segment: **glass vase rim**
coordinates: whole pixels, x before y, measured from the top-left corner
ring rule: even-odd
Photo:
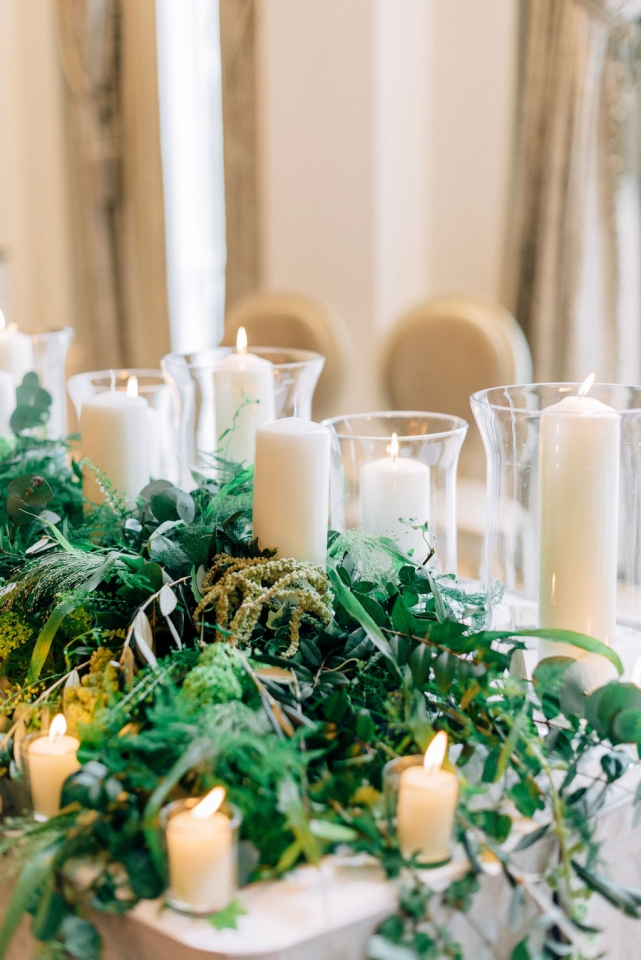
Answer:
[[[519,384],[512,384],[487,388],[477,391],[470,396],[470,404],[473,410],[475,406],[499,412],[508,412],[512,414],[521,414],[532,419],[538,419],[545,408],[534,409],[490,402],[489,395],[493,393],[520,390],[532,390],[536,388],[556,388],[565,387],[570,388],[567,393],[568,396],[576,396],[579,389],[584,381],[551,381],[543,382]],[[629,384],[606,382],[595,382],[586,396],[590,396],[592,390],[600,388],[613,388],[619,390],[632,390],[641,397],[641,386]],[[616,411],[622,416],[629,414],[641,414],[641,407],[635,407]],[[576,391],[570,393],[570,389]]]
[[[158,368],[115,367],[96,371],[87,371],[74,374],[68,378],[68,382],[84,380],[107,379],[111,377],[112,373],[118,378],[124,378],[132,375],[156,378],[164,382],[164,375],[162,370]]]
[[[403,410],[401,411],[378,411],[343,415],[324,419],[320,425],[327,427],[334,427],[338,422],[350,420],[376,418],[390,419],[394,417],[401,418],[414,418],[419,417],[436,419],[452,424],[452,428],[433,433],[421,434],[397,435],[397,441],[404,442],[423,440],[436,440],[467,433],[469,422],[455,415],[426,411]],[[390,434],[379,436],[369,434],[363,435],[348,433],[340,433],[334,430],[334,436],[341,440],[376,441],[389,443],[390,439]]]
[[[184,352],[171,352],[163,356],[160,364],[174,360],[183,360],[189,370],[215,370],[228,355],[239,353],[235,347],[218,346],[201,351]],[[247,348],[246,353],[259,355],[264,354],[298,354],[298,359],[278,363],[271,361],[278,369],[292,369],[302,368],[312,363],[320,361],[324,364],[326,357],[321,353],[301,348],[264,346],[253,345]],[[220,356],[214,361],[199,363],[190,362],[188,358],[200,352],[205,353],[209,351],[226,351],[225,356]]]
[[[45,340],[64,334],[72,339],[75,334],[75,329],[70,325],[65,325],[65,326],[47,330],[30,333],[27,334],[31,340]]]

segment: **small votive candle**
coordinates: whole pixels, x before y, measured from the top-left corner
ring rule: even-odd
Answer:
[[[447,751],[447,735],[441,731],[433,739],[426,752],[423,765],[410,766],[401,771],[397,811],[397,831],[402,853],[405,858],[416,856],[419,862],[427,864],[443,862],[450,858],[450,844],[458,795],[458,781],[455,774],[441,768]]]
[[[232,820],[219,810],[225,798],[225,790],[221,787],[216,787],[200,801],[189,800],[179,805],[183,808],[169,817],[166,830],[170,880],[169,904],[182,912],[197,914],[208,914],[222,910],[232,901],[235,891],[235,870]]]
[[[31,790],[32,803],[36,820],[43,821],[55,816],[60,812],[62,787],[67,778],[82,766],[76,758],[80,743],[77,738],[66,734],[66,721],[64,715],[58,713],[52,721],[48,734],[38,737],[31,742],[27,751],[27,759]]]

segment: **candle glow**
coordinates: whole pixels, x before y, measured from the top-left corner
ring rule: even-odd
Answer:
[[[441,769],[447,751],[448,743],[447,734],[443,731],[438,732],[429,745],[425,753],[424,762],[424,768],[426,772],[430,773]]]
[[[191,811],[191,816],[200,819],[206,819],[214,815],[220,808],[225,798],[226,792],[223,787],[218,786],[212,789]]]
[[[53,741],[60,737],[65,735],[67,728],[67,724],[65,716],[59,712],[52,720],[49,731],[49,738]]]
[[[596,373],[592,372],[584,381],[579,389],[578,394],[579,397],[583,397],[587,395],[591,389],[594,384],[596,377]]]
[[[246,353],[248,346],[248,341],[247,334],[245,328],[241,326],[237,332],[236,347],[237,353]]]
[[[132,375],[128,377],[126,392],[129,397],[138,397],[138,379],[136,375]]]

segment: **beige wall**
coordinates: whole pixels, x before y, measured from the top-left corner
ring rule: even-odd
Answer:
[[[74,324],[70,223],[63,134],[63,86],[51,0],[0,0],[0,250],[7,258],[9,318],[29,333]]]
[[[517,0],[291,0],[261,0],[260,11],[263,225],[263,282],[268,288],[294,290],[332,301],[346,320],[354,345],[349,391],[340,406],[355,412],[382,403],[375,370],[380,336],[403,310],[421,298],[445,292],[473,293],[500,299],[502,263],[516,80]]]

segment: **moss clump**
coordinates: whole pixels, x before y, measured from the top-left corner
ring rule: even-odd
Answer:
[[[26,622],[15,612],[8,611],[0,615],[0,661],[5,661],[13,651],[26,646],[33,637],[33,628]]]
[[[109,649],[100,647],[91,656],[89,672],[84,676],[79,684],[65,689],[63,698],[65,715],[70,730],[77,731],[80,724],[88,724],[94,719],[98,711],[106,706],[119,689],[117,669],[111,665],[112,653]]]
[[[238,651],[223,642],[219,642],[203,650],[196,666],[185,678],[180,696],[186,706],[190,709],[196,710],[208,705],[242,699],[246,675],[242,658]]]

